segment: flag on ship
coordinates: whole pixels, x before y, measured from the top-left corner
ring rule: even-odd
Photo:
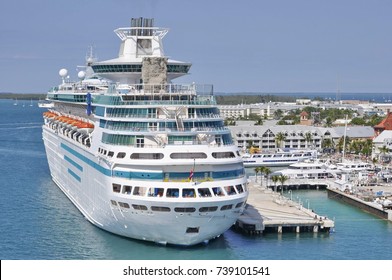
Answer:
[[[189,178],[189,182],[190,180],[191,182],[194,175],[193,168],[190,172]]]
[[[194,163],[193,167],[190,172],[188,180],[191,181],[192,181],[194,175],[195,165],[195,160],[194,158]]]

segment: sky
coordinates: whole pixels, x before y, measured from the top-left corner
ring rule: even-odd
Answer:
[[[109,0],[13,0],[0,2],[0,92],[29,93],[44,93],[61,82],[58,72],[62,68],[66,68],[71,78],[77,79],[76,66],[84,64],[88,47],[93,45],[99,61],[117,57],[120,41],[113,31],[117,28],[130,26],[131,18],[140,17],[155,18],[155,26],[171,29],[164,39],[165,55],[173,59],[192,63],[190,74],[173,82],[180,83],[214,84],[214,92],[236,93],[241,92],[279,93],[333,92],[376,93],[392,93],[392,38],[391,34],[392,20],[392,1],[386,0],[227,0]]]

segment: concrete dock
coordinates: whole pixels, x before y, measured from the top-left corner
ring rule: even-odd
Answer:
[[[269,189],[262,187],[252,181],[249,185],[249,197],[247,202],[247,206],[244,212],[238,219],[235,225],[236,229],[249,234],[260,234],[266,232],[276,232],[280,233],[287,232],[320,232],[318,231],[329,232],[334,226],[334,222],[325,217],[319,215],[297,203]]]
[[[389,207],[387,208],[380,204],[374,202],[374,196],[366,197],[360,196],[359,193],[352,193],[341,191],[337,189],[332,187],[328,187],[327,190],[328,198],[333,199],[344,202],[351,205],[370,213],[380,218],[387,220],[392,221],[392,209]],[[373,191],[371,193],[377,192],[382,192],[385,190],[385,186],[373,186],[369,188]]]

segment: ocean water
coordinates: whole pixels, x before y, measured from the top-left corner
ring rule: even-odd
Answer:
[[[30,101],[19,101],[19,106],[14,106],[12,100],[0,100],[0,259],[49,260],[53,259],[66,260],[70,259],[83,260],[87,259],[96,260],[160,260],[336,260],[392,260],[392,222],[381,220],[356,208],[328,199],[325,191],[293,191],[293,199],[299,198],[307,204],[319,214],[324,215],[335,220],[335,230],[331,233],[299,233],[285,233],[281,235],[273,233],[257,236],[246,236],[231,230],[209,243],[188,248],[172,246],[163,246],[116,236],[91,225],[79,212],[51,180],[41,136],[42,114],[45,110],[38,107],[36,102],[30,107]]]

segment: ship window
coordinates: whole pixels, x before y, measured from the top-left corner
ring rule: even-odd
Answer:
[[[136,210],[147,210],[147,207],[144,205],[140,205],[132,204],[132,207]]]
[[[195,197],[195,190],[190,188],[184,188],[182,191],[182,197],[187,197],[187,198],[191,197]]]
[[[170,212],[170,208],[169,207],[155,206],[151,206],[151,210],[153,211],[164,212]]]
[[[235,195],[236,193],[235,188],[232,186],[225,186],[224,188],[227,194],[230,195]]]
[[[177,188],[168,188],[166,193],[166,197],[179,197],[179,189]]]
[[[126,154],[127,153],[121,152],[120,151],[117,155],[117,158],[124,158]]]
[[[243,193],[244,191],[241,184],[239,184],[235,186],[236,189],[238,193]]]
[[[113,192],[120,193],[121,187],[121,186],[122,185],[118,184],[113,183],[112,186],[113,188]]]
[[[227,205],[223,205],[220,210],[222,211],[227,210],[228,210],[232,209],[233,205],[231,204]]]
[[[238,208],[243,207],[241,206],[245,203],[243,202],[241,202],[237,204],[235,208]]]
[[[111,204],[114,206],[117,206],[117,202],[113,200],[111,200]]]
[[[133,195],[138,196],[145,196],[147,190],[146,189],[148,188],[144,187],[135,186],[134,188]]]
[[[221,187],[213,187],[212,189],[215,196],[224,196],[224,193]]]
[[[212,155],[213,157],[218,159],[223,158],[235,158],[235,154],[232,152],[216,152],[212,153]]]
[[[119,202],[117,203],[121,206],[119,207],[126,208],[130,208],[129,204],[127,203]]]
[[[153,197],[162,197],[163,195],[164,189],[162,188],[150,188],[148,192],[148,196]]]
[[[109,157],[113,157],[114,156],[114,152],[113,151],[109,151],[108,156]]]
[[[185,213],[192,213],[196,211],[196,209],[192,207],[178,207],[174,208],[175,213],[176,212]]]
[[[211,197],[211,193],[209,189],[207,188],[199,188],[198,191],[199,197]]]
[[[123,193],[126,194],[131,194],[132,192],[132,186],[124,185],[123,188]]]
[[[199,231],[199,227],[189,227],[186,229],[186,233],[198,233]]]
[[[208,207],[201,207],[199,210],[199,212],[213,212],[217,210],[219,208],[216,206],[212,206]]]
[[[152,160],[150,159],[157,160],[161,159],[165,156],[161,153],[132,153],[130,157],[132,159],[137,159]]]
[[[170,153],[170,158],[175,159],[203,159],[207,158],[207,155],[204,153],[172,153],[171,155]]]

